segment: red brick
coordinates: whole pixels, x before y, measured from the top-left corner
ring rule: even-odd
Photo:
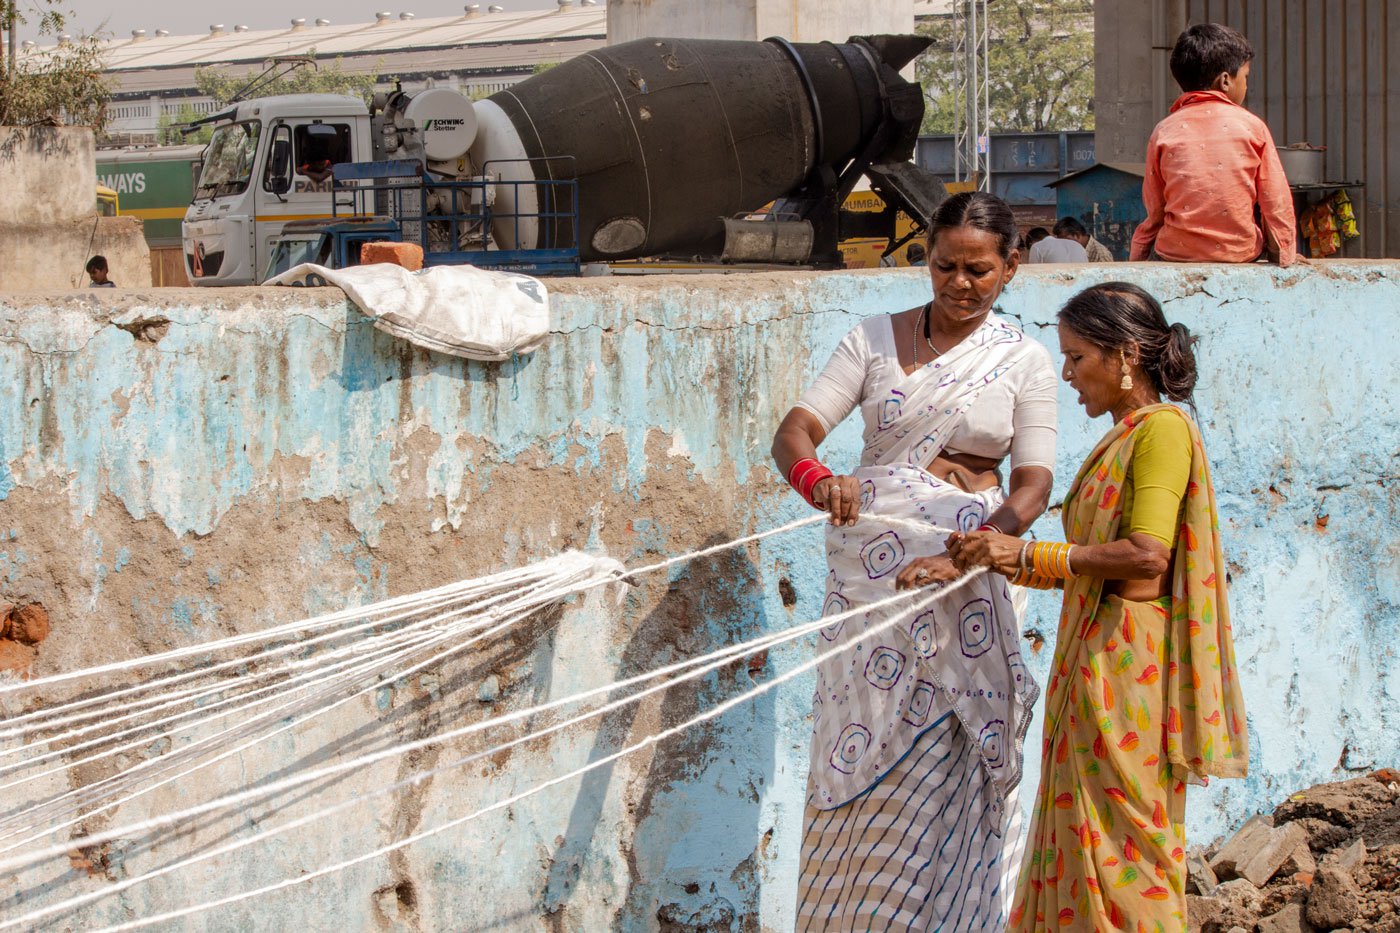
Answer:
[[[374,242],[363,244],[361,252],[361,264],[388,263],[398,265],[410,271],[420,271],[423,267],[423,250],[415,243],[387,242]]]

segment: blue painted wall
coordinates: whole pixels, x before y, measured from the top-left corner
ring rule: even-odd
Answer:
[[[1054,183],[1057,217],[1077,217],[1091,234],[1110,249],[1118,261],[1128,260],[1132,237],[1136,227],[1148,217],[1142,195],[1143,177],[1141,164],[1133,171],[1125,171],[1111,165],[1098,165]]]
[[[534,357],[496,366],[421,353],[376,331],[334,292],[243,290],[0,299],[0,597],[39,598],[54,614],[54,634],[40,648],[36,671],[67,669],[483,573],[574,547],[600,549],[635,565],[799,518],[806,509],[772,472],[766,454],[775,425],[842,335],[862,317],[925,301],[930,286],[916,269],[552,283],[556,333]],[[1400,511],[1399,381],[1387,322],[1400,320],[1400,263],[1329,263],[1306,269],[1147,265],[1023,270],[1004,297],[1002,310],[1055,351],[1054,312],[1078,288],[1116,276],[1141,283],[1202,338],[1198,401],[1225,524],[1236,638],[1254,742],[1252,777],[1192,793],[1189,834],[1204,842],[1303,785],[1400,761]],[[808,685],[795,683],[727,714],[713,724],[389,858],[213,916],[215,925],[321,923],[329,910],[354,929],[479,926],[489,922],[534,929],[787,929],[791,923],[807,740]],[[646,581],[617,608],[594,600],[434,677],[398,683],[318,728],[207,776],[207,782],[122,808],[130,819],[331,749],[356,729],[395,738],[565,694],[813,617],[822,602],[819,530],[806,529]],[[131,892],[78,918],[84,925],[269,882],[447,819],[609,753],[811,656],[801,643],[751,660],[659,701],[373,808],[372,814]],[[1062,395],[1058,492],[1103,430]],[[1024,626],[1048,642],[1035,657],[1042,679],[1059,610],[1039,593]],[[123,872],[161,862],[193,843],[186,839],[118,853]],[[860,432],[852,421],[834,433],[824,454],[834,467],[856,463]],[[407,773],[389,765],[321,791],[334,799]],[[20,887],[40,902],[57,896],[39,874]],[[67,875],[58,893],[101,883]],[[304,813],[316,798],[296,799],[285,812]],[[1057,536],[1053,514],[1035,530]]]

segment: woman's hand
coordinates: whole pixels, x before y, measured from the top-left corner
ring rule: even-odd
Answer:
[[[912,589],[934,584],[942,585],[957,579],[962,575],[946,555],[913,559],[902,569],[896,578],[896,590]]]
[[[840,475],[822,479],[813,487],[812,496],[815,504],[819,509],[829,512],[832,524],[838,526],[851,526],[856,523],[860,505],[859,482],[854,476]]]
[[[976,567],[986,567],[1009,578],[1020,571],[1020,552],[1027,542],[1021,538],[992,532],[975,531],[967,533],[954,533],[946,540],[948,553],[955,567],[964,572]]]

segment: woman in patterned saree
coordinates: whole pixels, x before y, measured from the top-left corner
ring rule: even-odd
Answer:
[[[810,503],[828,513],[826,614],[834,614],[910,588],[955,580],[959,573],[943,553],[944,528],[994,528],[1018,535],[1044,511],[1053,477],[1056,379],[1049,352],[991,311],[1019,264],[1014,217],[1004,201],[984,193],[967,193],[946,200],[930,225],[927,247],[934,299],[922,307],[866,319],[841,342],[822,374],[782,422],[772,446],[777,464]],[[1020,629],[1005,579],[989,573],[874,636],[860,634],[892,617],[877,611],[848,619],[821,633],[828,643],[856,641],[818,670],[796,927],[801,930],[1001,930],[1009,904],[1017,826],[1007,825],[1021,768],[1021,743],[1037,691],[1019,656]],[[816,446],[858,405],[865,425],[861,466],[848,475],[835,476],[816,459]],[[1009,493],[1003,491],[999,467],[1010,457]],[[927,534],[908,530],[917,522],[930,525]]]
[[[1012,930],[1182,931],[1186,929],[1184,808],[1186,783],[1246,775],[1248,745],[1244,710],[1234,661],[1213,489],[1198,427],[1181,409],[1160,400],[1188,401],[1197,377],[1191,337],[1183,324],[1168,325],[1156,300],[1135,285],[1108,282],[1075,295],[1059,314],[1059,338],[1065,361],[1063,373],[1091,418],[1110,413],[1115,423],[1086,460],[1064,501],[1063,521],[1068,544],[1033,542],[998,534],[953,535],[948,548],[959,567],[986,566],[1034,587],[1064,586],[1064,600],[1047,697],[1041,773],[1026,856],[1011,915]]]

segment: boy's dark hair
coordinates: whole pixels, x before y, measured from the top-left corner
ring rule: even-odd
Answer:
[[[1088,231],[1080,221],[1073,217],[1063,217],[1056,221],[1053,230],[1056,238],[1069,238],[1088,235]]]
[[[1170,57],[1170,69],[1173,77],[1184,92],[1208,90],[1221,73],[1235,75],[1244,64],[1252,60],[1254,52],[1248,40],[1239,32],[1218,23],[1204,23],[1190,27],[1178,37]]]
[[[108,264],[106,258],[101,255],[95,255],[88,260],[84,270],[90,275],[97,270],[108,271]]]

